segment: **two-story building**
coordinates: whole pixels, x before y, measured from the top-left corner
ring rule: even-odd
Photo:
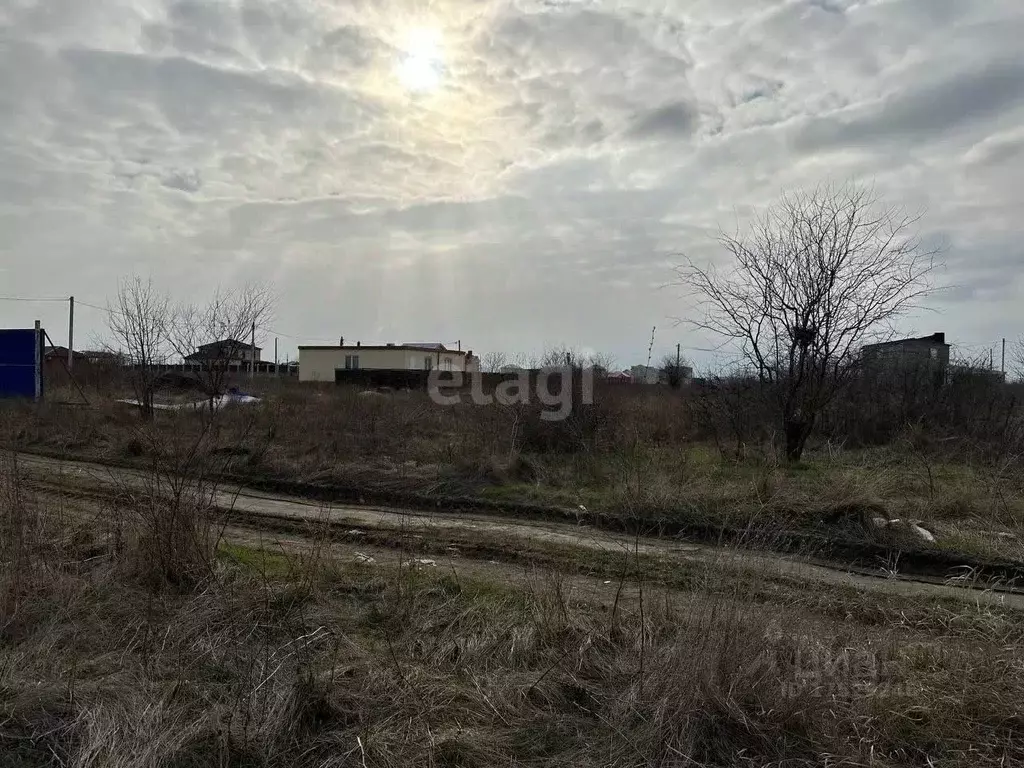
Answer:
[[[186,364],[215,363],[222,365],[236,365],[247,364],[253,362],[260,363],[262,348],[234,339],[225,339],[198,346],[197,351],[183,358]]]

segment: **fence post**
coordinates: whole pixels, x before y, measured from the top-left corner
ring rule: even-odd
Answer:
[[[41,324],[39,320],[36,320],[34,326],[34,399],[37,403],[41,398],[42,394],[42,345]]]

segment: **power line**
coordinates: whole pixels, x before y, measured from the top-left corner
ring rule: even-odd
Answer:
[[[96,305],[76,298],[76,303],[83,306],[98,310],[102,312],[110,313],[111,311],[109,308]]]
[[[296,335],[283,332],[276,329],[264,326],[257,326],[258,330],[276,335],[280,337],[296,341],[319,341],[323,342],[334,341],[335,337],[315,337],[304,335]],[[0,296],[0,301],[41,302],[68,302],[70,297],[18,297]],[[76,304],[109,314],[117,314],[115,310],[86,301],[76,297]],[[445,344],[455,344],[458,342],[448,342]]]
[[[333,341],[335,337],[321,337],[299,336],[289,334],[264,326],[257,326],[257,330],[270,333],[281,337],[298,341],[308,340],[309,341]]]
[[[0,301],[25,302],[69,302],[69,297],[58,298],[54,297],[30,297],[8,296],[0,296]]]

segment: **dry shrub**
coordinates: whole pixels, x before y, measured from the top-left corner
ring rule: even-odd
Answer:
[[[0,457],[0,587],[3,591],[0,602],[3,617],[11,616],[16,612],[19,604],[33,585],[39,581],[45,568],[45,550],[48,540],[41,515],[24,490],[14,453],[1,452]]]
[[[557,419],[545,418],[545,410],[538,406],[523,406],[523,415],[520,423],[519,444],[520,450],[526,453],[545,454],[557,453],[568,454],[592,451],[598,443],[602,432],[609,420],[609,413],[599,404],[576,404],[565,417]]]
[[[892,497],[893,475],[882,468],[867,470],[843,470],[830,473],[828,483],[814,493],[823,519],[834,521],[845,519],[853,523],[864,525],[870,522],[867,518],[874,517],[889,518],[886,500]]]
[[[120,532],[127,548],[122,552],[125,565],[157,590],[166,584],[178,589],[192,589],[212,577],[215,554],[220,538],[220,530],[214,520],[214,509],[207,494],[192,490],[175,498],[162,493],[159,488],[136,494],[127,508],[122,508],[121,514],[127,519],[128,527]]]
[[[693,437],[693,427],[690,409],[688,403],[689,393],[660,386],[647,386],[635,387],[618,385],[598,392],[598,401],[607,412],[607,429],[601,445],[612,452],[628,446],[638,438],[651,445],[685,445]]]
[[[16,454],[0,450],[0,639],[19,635],[47,611],[40,607],[48,603],[61,604],[63,582],[61,576],[67,562],[74,554],[67,551],[74,546],[76,529],[65,519],[61,508],[45,511],[42,503],[25,484],[20,472]]]

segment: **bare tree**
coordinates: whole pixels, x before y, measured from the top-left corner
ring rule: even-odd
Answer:
[[[819,415],[854,369],[861,346],[889,335],[893,322],[930,291],[936,253],[923,248],[914,231],[918,220],[898,207],[882,204],[872,190],[848,185],[820,187],[810,192],[787,196],[757,219],[746,234],[720,235],[720,242],[734,259],[731,270],[725,273],[689,262],[678,269],[681,282],[701,297],[706,316],[695,325],[739,342],[743,357],[762,386],[770,388],[776,397],[789,461],[799,460]]]
[[[660,373],[663,378],[672,388],[677,389],[683,385],[692,371],[692,367],[686,359],[672,355],[665,355],[662,359],[660,369]]]
[[[568,367],[578,370],[590,368],[599,376],[605,375],[612,370],[616,362],[614,357],[610,354],[600,353],[585,354],[576,348],[561,344],[546,349],[540,358],[535,364],[543,368],[551,368]]]
[[[153,415],[153,397],[160,364],[167,360],[167,337],[171,314],[169,297],[154,288],[151,280],[144,281],[137,275],[120,282],[114,305],[108,304],[108,326],[117,346],[115,350],[122,358],[143,418],[151,419]]]
[[[1011,353],[1010,373],[1019,381],[1024,381],[1024,338],[1020,338],[1015,344]]]
[[[489,352],[482,357],[481,370],[485,372],[499,372],[509,364],[509,357],[503,352]]]
[[[207,304],[185,303],[174,308],[169,330],[170,343],[176,354],[184,359],[195,354],[195,372],[208,396],[212,399],[223,394],[230,379],[231,363],[246,358],[251,346],[254,327],[259,340],[263,335],[262,329],[270,320],[274,307],[273,293],[269,287],[258,283],[250,283],[236,290],[217,289]],[[255,365],[255,359],[250,359],[249,365]]]
[[[576,368],[582,367],[584,360],[583,355],[575,348],[561,344],[553,347],[546,348],[540,357],[538,363],[540,367],[547,368],[555,368],[565,366]]]
[[[589,356],[584,363],[584,367],[590,367],[596,377],[601,378],[606,377],[613,370],[616,363],[615,357],[611,354],[598,352]]]

